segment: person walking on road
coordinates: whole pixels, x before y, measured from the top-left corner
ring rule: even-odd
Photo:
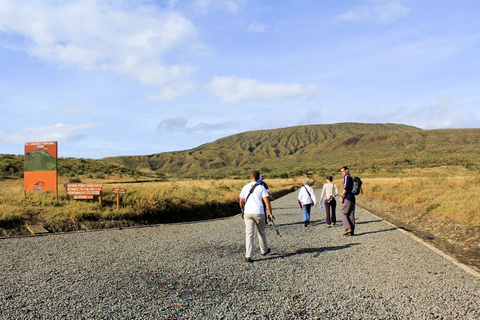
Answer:
[[[338,190],[336,184],[332,183],[334,177],[330,176],[326,176],[327,183],[323,185],[322,193],[319,202],[321,203],[323,198],[325,199],[324,203],[325,207],[327,227],[330,228],[331,226],[336,224],[336,205],[337,205],[335,197],[338,195]]]
[[[303,186],[300,190],[298,196],[298,202],[303,212],[303,216],[304,226],[307,227],[310,223],[311,207],[316,205],[316,200],[315,195],[313,190],[309,185],[309,181],[310,180],[306,179],[303,182]]]
[[[348,167],[344,165],[341,169],[341,172],[344,178],[343,191],[340,200],[342,204],[341,211],[341,216],[344,229],[343,235],[349,235],[353,236],[355,229],[355,196],[352,192],[353,184],[353,178],[350,176]]]
[[[264,181],[265,177],[264,175],[260,174],[259,178],[259,182],[258,180],[259,184],[261,184],[267,191],[268,192],[269,192],[269,188],[267,183]]]
[[[264,187],[267,191],[269,199],[270,200],[269,192],[269,188],[268,184],[264,181],[265,177],[264,175],[260,174],[259,178],[258,183]],[[264,201],[263,202],[263,206],[265,214],[265,216],[266,216],[267,209],[266,211],[266,205]]]
[[[245,240],[246,244],[245,262],[253,262],[254,248],[254,232],[256,227],[259,240],[259,244],[262,255],[266,255],[272,250],[268,247],[265,229],[266,221],[266,216],[263,203],[264,202],[269,214],[269,219],[274,219],[268,193],[264,186],[258,183],[260,176],[259,171],[254,170],[251,174],[251,181],[243,187],[239,197],[239,203],[245,223],[245,232],[246,236]]]

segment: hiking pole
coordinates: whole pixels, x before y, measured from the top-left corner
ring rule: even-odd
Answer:
[[[279,233],[278,229],[273,220],[273,218],[271,221],[276,231],[277,235],[279,235],[281,237],[280,233]]]

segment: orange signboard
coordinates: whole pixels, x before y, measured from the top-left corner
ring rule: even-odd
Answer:
[[[53,190],[58,191],[57,159],[58,147],[56,140],[51,142],[33,142],[25,143],[24,177],[24,191]]]

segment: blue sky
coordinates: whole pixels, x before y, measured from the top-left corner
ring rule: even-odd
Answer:
[[[0,0],[0,153],[23,154],[24,142],[59,141],[59,156],[93,158],[124,155],[141,155],[189,149],[235,133],[300,125],[351,122],[408,124],[424,129],[459,128],[480,128],[480,7],[476,0],[414,0],[268,0],[116,1],[74,0]]]

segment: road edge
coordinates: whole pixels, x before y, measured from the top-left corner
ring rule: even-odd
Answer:
[[[420,243],[448,261],[452,263],[466,272],[480,280],[480,273],[471,267],[459,261],[454,257],[442,251],[433,245],[425,241],[414,234],[413,233],[401,228],[396,225],[373,213],[365,208],[362,208],[376,218],[381,220],[388,225],[392,227],[411,238],[418,243]]]

